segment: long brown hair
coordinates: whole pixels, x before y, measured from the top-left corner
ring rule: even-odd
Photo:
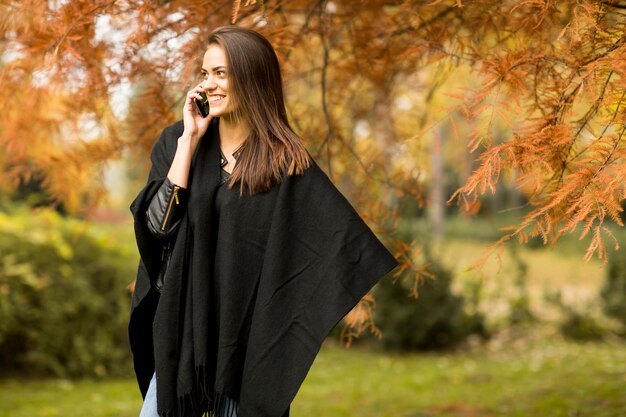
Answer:
[[[235,26],[224,26],[216,29],[209,35],[208,44],[221,46],[224,50],[228,67],[229,89],[232,93],[236,108],[234,116],[242,118],[249,124],[250,133],[241,147],[228,187],[232,188],[236,182],[240,180],[240,194],[243,194],[244,184],[249,190],[250,194],[266,191],[285,175],[300,175],[310,166],[310,156],[301,138],[293,131],[288,122],[284,101],[282,81],[278,59],[272,45],[264,36],[253,30]]]

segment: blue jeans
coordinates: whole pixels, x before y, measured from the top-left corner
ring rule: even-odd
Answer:
[[[154,373],[150,382],[148,390],[141,409],[139,417],[159,417],[157,410],[156,382],[156,373]]]
[[[154,373],[150,382],[148,390],[141,409],[139,417],[159,417],[157,410],[157,399],[156,392],[157,388],[156,383],[156,373]],[[218,416],[221,417],[238,417],[237,410],[237,405],[236,401],[224,396],[224,401],[220,404]]]

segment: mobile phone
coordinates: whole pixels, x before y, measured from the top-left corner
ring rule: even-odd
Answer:
[[[199,94],[202,98],[202,100],[199,100],[195,98],[193,99],[195,104],[199,111],[202,116],[202,117],[206,117],[209,115],[210,109],[208,98],[205,92],[199,92]]]

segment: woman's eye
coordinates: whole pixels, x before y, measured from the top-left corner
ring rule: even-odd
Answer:
[[[222,77],[226,75],[226,72],[222,70],[218,70],[220,71],[217,71],[218,76]]]

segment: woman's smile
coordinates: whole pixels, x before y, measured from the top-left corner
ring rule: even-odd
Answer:
[[[215,95],[209,95],[209,101],[211,105],[216,105],[222,103],[224,99],[226,96],[225,95],[217,94]]]

